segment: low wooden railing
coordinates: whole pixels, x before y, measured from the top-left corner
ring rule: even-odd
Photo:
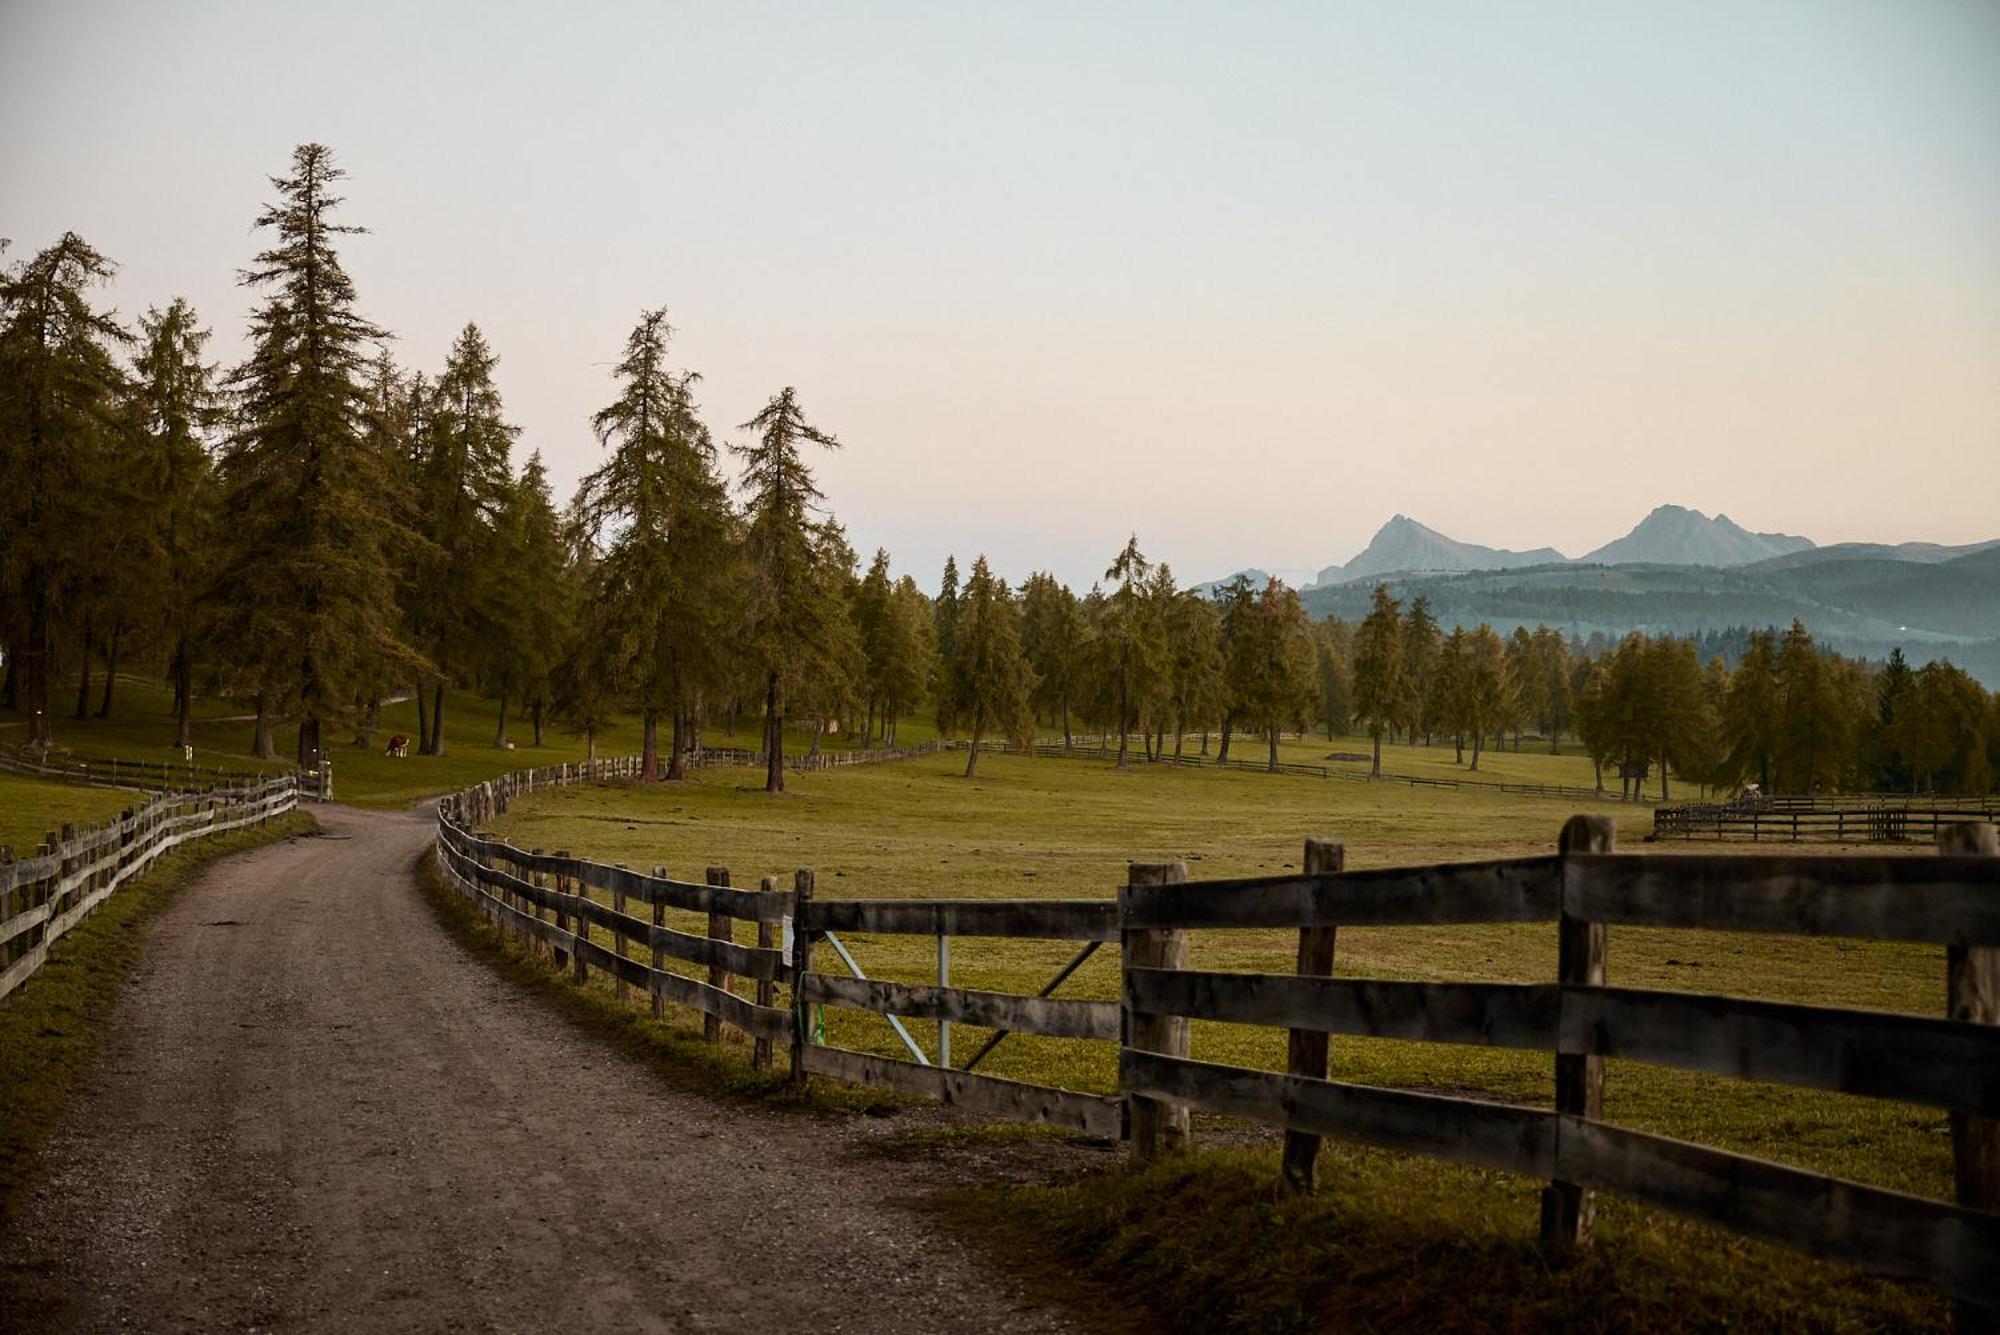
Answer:
[[[1556,1255],[1589,1243],[1595,1190],[1609,1191],[1881,1274],[1917,1281],[1978,1309],[2000,1308],[2000,847],[1991,824],[1954,826],[1940,858],[1615,854],[1606,817],[1573,817],[1552,856],[1346,873],[1338,844],[1309,840],[1301,875],[1188,882],[1184,864],[1134,864],[1116,900],[818,900],[812,870],[795,871],[792,889],[733,890],[719,867],[701,885],[508,846],[475,830],[520,791],[600,776],[588,766],[556,766],[469,789],[440,805],[438,857],[464,894],[582,978],[595,966],[652,999],[694,1006],[714,1039],[725,1022],[753,1037],[761,1066],[785,1043],[793,1080],[819,1076],[934,1098],[991,1117],[1045,1123],[1107,1138],[1125,1135],[1143,1158],[1188,1144],[1191,1110],[1266,1122],[1287,1133],[1280,1180],[1292,1191],[1311,1190],[1320,1139],[1329,1135],[1545,1179],[1543,1242]],[[1957,1203],[1935,1201],[1618,1126],[1601,1117],[1605,1057],[1947,1109],[1953,1129]],[[1934,1017],[1609,986],[1605,964],[1608,929],[1629,926],[1881,939],[1946,946],[1948,1013]],[[1558,975],[1549,982],[1415,982],[1334,976],[1334,946],[1341,926],[1554,925]],[[1554,1062],[1553,1108],[1521,1106],[1328,1080],[1328,1039],[1336,1034],[1547,1051]],[[1120,1045],[1116,1096],[990,1077],[968,1070],[1008,1031]],[[1083,950],[1035,996],[954,987],[949,976],[949,942],[961,937],[1080,942]],[[1296,931],[1297,970],[1279,975],[1189,969],[1188,934],[1222,928]],[[1290,1056],[1283,1072],[1190,1060],[1187,1028],[1195,1020],[1285,1028]],[[919,935],[939,942],[936,984],[864,978],[839,934]],[[910,1059],[825,1045],[817,1012],[827,1006],[877,1012],[896,1026]],[[1121,943],[1121,1001],[1071,1000],[1050,995],[1096,948]],[[986,1047],[954,1066],[948,1025],[993,1029]],[[710,914],[707,936],[672,930],[665,909]],[[936,1050],[924,1052],[897,1017],[938,1022]],[[665,971],[665,956],[710,967],[707,983]],[[734,920],[758,924],[756,948],[730,940]],[[757,980],[755,1002],[731,991],[732,974]],[[653,907],[652,922],[623,911],[633,899]],[[610,949],[590,939],[593,927],[614,935]]]
[[[11,847],[0,847],[0,998],[13,991],[45,963],[51,946],[114,892],[166,852],[186,841],[259,823],[293,809],[301,798],[298,777],[290,774],[194,793],[170,793],[153,799],[104,824],[80,830],[70,825],[48,833],[34,856],[16,862]]]
[[[1120,902],[1128,942],[1125,996],[1131,1040],[1121,1058],[1120,1087],[1131,1100],[1135,1152],[1148,1156],[1186,1135],[1161,1120],[1189,1108],[1283,1126],[1288,1132],[1284,1182],[1308,1190],[1319,1136],[1330,1135],[1548,1180],[1543,1212],[1543,1242],[1558,1253],[1589,1241],[1592,1190],[1607,1190],[1807,1252],[1929,1285],[1958,1300],[1992,1306],[2000,1294],[2000,1045],[2000,849],[1991,826],[1961,827],[1941,858],[1627,857],[1612,853],[1609,821],[1579,816],[1566,827],[1558,856],[1452,866],[1187,883],[1183,866],[1135,867]],[[1958,1203],[1934,1201],[1616,1126],[1601,1119],[1604,1057],[1941,1107],[1953,1116]],[[1605,932],[1611,924],[1873,938],[1947,945],[1948,1016],[1935,1018],[1607,986]],[[1333,938],[1340,926],[1439,925],[1554,922],[1559,942],[1558,981],[1547,984],[1401,982],[1330,977]],[[1556,1060],[1553,1111],[1326,1080],[1326,1037],[1332,1033],[1543,1050]],[[1239,927],[1299,929],[1300,969],[1293,975],[1214,973],[1184,967],[1187,931]],[[1159,1029],[1167,1017],[1281,1026],[1291,1031],[1291,1069],[1286,1074],[1188,1060],[1185,1035]]]

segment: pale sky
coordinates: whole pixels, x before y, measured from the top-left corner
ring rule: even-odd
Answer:
[[[610,395],[606,371],[642,307],[666,304],[710,423],[725,440],[785,383],[847,448],[820,461],[822,488],[863,554],[882,544],[929,588],[947,551],[1089,583],[1133,531],[1188,582],[1252,564],[1301,571],[1348,559],[1397,510],[1463,540],[1581,554],[1667,500],[1820,541],[2000,538],[2000,5],[1990,0],[1662,0],[1658,3],[535,5],[0,2],[0,229],[17,257],[74,228],[123,266],[109,298],[127,317],[182,293],[234,359],[251,297],[232,280],[259,245],[249,226],[296,142],[329,142],[349,172],[347,220],[373,229],[345,247],[364,315],[399,333],[398,359],[434,371],[466,319],[488,332],[510,414],[567,491],[600,456],[586,420]]]

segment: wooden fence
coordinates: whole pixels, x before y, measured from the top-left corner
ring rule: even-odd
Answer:
[[[1949,828],[1964,821],[2000,818],[2000,798],[1947,799],[1858,796],[1846,798],[1772,798],[1753,804],[1688,804],[1654,809],[1654,838],[1805,842],[1931,842]]]
[[[256,785],[274,777],[274,771],[249,771],[196,765],[186,761],[83,756],[65,753],[34,754],[23,751],[0,752],[0,771],[31,777],[90,786],[157,792],[205,792]],[[301,799],[327,801],[333,798],[331,761],[323,761],[317,770],[297,770]]]
[[[981,1114],[1128,1138],[1143,1158],[1189,1143],[1191,1110],[1246,1119],[1284,1129],[1283,1187],[1311,1191],[1320,1139],[1328,1135],[1544,1179],[1543,1242],[1557,1256],[1589,1243],[1595,1191],[1608,1191],[1810,1253],[1933,1287],[1984,1322],[2000,1310],[2000,844],[1991,825],[1954,826],[1940,858],[1615,854],[1607,818],[1573,817],[1552,856],[1346,873],[1339,844],[1311,840],[1299,875],[1188,882],[1184,864],[1133,865],[1116,901],[817,899],[811,870],[795,872],[792,889],[732,890],[718,868],[700,885],[507,846],[473,831],[519,791],[597,776],[588,766],[556,766],[469,789],[440,806],[438,857],[460,889],[512,932],[536,941],[581,978],[595,966],[653,998],[693,1005],[713,1039],[725,1022],[752,1036],[762,1066],[784,1042],[795,1081],[816,1075],[935,1098]],[[1952,1120],[1957,1201],[1935,1201],[1617,1126],[1601,1117],[1605,1057],[1943,1108]],[[1932,1017],[1608,986],[1605,941],[1611,925],[1872,938],[1946,946],[1947,1015]],[[1557,934],[1558,976],[1547,983],[1413,982],[1334,976],[1339,927],[1544,922]],[[1546,1051],[1554,1062],[1553,1107],[1527,1107],[1328,1080],[1331,1034]],[[1008,1031],[1120,1044],[1116,1096],[999,1079],[970,1071]],[[1079,942],[1080,953],[1034,997],[953,987],[949,943],[962,936]],[[1254,974],[1189,969],[1188,933],[1227,928],[1297,932],[1295,972]],[[1188,1027],[1195,1019],[1287,1029],[1288,1070],[1277,1072],[1189,1060]],[[839,934],[918,934],[938,941],[936,985],[864,978]],[[828,1005],[878,1012],[896,1026],[910,1060],[825,1046],[815,1011]],[[1115,940],[1123,952],[1120,1002],[1059,999],[1051,994],[1096,949]],[[960,1066],[952,1063],[950,1024],[991,1028],[995,1036]],[[710,914],[707,936],[671,931],[660,916],[667,907]],[[926,1054],[897,1017],[937,1021],[937,1048]],[[710,967],[707,983],[663,971],[663,955]],[[729,940],[734,919],[758,924],[755,949]],[[732,973],[758,980],[755,1003],[728,990]],[[654,907],[650,922],[622,911],[632,899]],[[609,949],[589,939],[593,926],[617,938]],[[651,948],[651,963],[629,957],[629,943]]]
[[[49,833],[34,856],[17,862],[10,847],[0,846],[0,998],[13,991],[46,961],[50,947],[104,900],[166,852],[186,841],[262,822],[295,808],[301,796],[298,776],[289,774],[196,793],[168,793],[122,813],[117,819],[80,831],[70,826]]]
[[[1607,819],[1574,817],[1555,857],[1341,874],[1337,847],[1308,848],[1308,875],[1187,883],[1184,866],[1135,867],[1119,900],[1127,942],[1125,997],[1131,1041],[1121,1055],[1120,1087],[1131,1100],[1134,1152],[1145,1156],[1184,1138],[1187,1108],[1250,1119],[1287,1130],[1283,1183],[1309,1190],[1319,1137],[1330,1135],[1544,1179],[1542,1239],[1557,1254],[1588,1242],[1594,1189],[1609,1191],[1783,1245],[1928,1285],[1959,1301],[1993,1306],[2000,1297],[2000,1056],[2000,848],[1991,825],[1959,827],[1941,858],[1641,857],[1615,855]],[[1605,1056],[1949,1109],[1956,1155],[1957,1203],[1933,1201],[1617,1126],[1601,1119]],[[1607,986],[1605,936],[1609,924],[1874,938],[1946,945],[1948,1015],[1937,1018]],[[1334,940],[1340,926],[1554,923],[1559,951],[1558,980],[1543,984],[1401,982],[1331,977]],[[1333,1033],[1544,1050],[1554,1057],[1553,1111],[1326,1080],[1326,1039]],[[1187,969],[1185,933],[1216,928],[1298,929],[1298,970],[1292,974],[1215,973]],[[1291,1033],[1286,1074],[1188,1060],[1187,1018],[1284,1027]]]

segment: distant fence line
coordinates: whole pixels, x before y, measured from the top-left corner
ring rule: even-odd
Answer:
[[[20,752],[0,752],[0,772],[81,785],[155,792],[201,792],[255,785],[274,777],[273,772],[229,769],[218,766],[203,766],[180,760],[139,760],[52,753],[36,756]],[[323,760],[317,770],[297,770],[302,796],[310,800],[332,800],[332,768],[330,760]]]
[[[296,808],[302,794],[299,776],[287,774],[196,793],[176,792],[160,795],[108,822],[79,831],[73,825],[49,832],[34,856],[16,862],[12,847],[0,846],[0,998],[8,995],[45,963],[50,947],[125,883],[145,870],[158,857],[188,840],[257,824]]]
[[[1595,1190],[1610,1191],[1755,1237],[1934,1288],[1981,1322],[2000,1317],[2000,838],[1991,824],[1958,824],[1940,835],[1940,858],[1616,855],[1608,817],[1573,817],[1552,856],[1346,872],[1340,844],[1308,840],[1302,874],[1188,882],[1185,864],[1133,864],[1115,900],[819,900],[811,868],[750,891],[713,866],[700,884],[513,846],[478,829],[523,792],[634,772],[624,760],[524,771],[464,790],[439,804],[436,860],[453,885],[496,924],[584,981],[595,967],[660,1011],[669,1000],[699,1010],[711,1040],[727,1025],[751,1037],[754,1065],[772,1070],[784,1045],[794,1081],[818,1076],[932,1097],[983,1114],[1127,1140],[1142,1160],[1190,1143],[1190,1109],[1283,1127],[1282,1187],[1311,1191],[1321,1137],[1338,1137],[1546,1180],[1541,1240],[1553,1255],[1589,1244]],[[1605,1057],[1947,1109],[1952,1124],[1957,1204],[1918,1197],[1618,1126],[1602,1118]],[[1947,946],[1944,1018],[1607,986],[1606,939],[1610,925],[1903,940]],[[1333,976],[1338,928],[1544,922],[1557,930],[1558,971],[1552,983],[1415,982]],[[1554,1110],[1328,1080],[1328,1040],[1334,1034],[1544,1050],[1555,1058]],[[1102,1094],[998,1078],[970,1070],[1010,1032],[1119,1044],[1117,1093]],[[952,986],[950,940],[961,936],[1074,941],[1078,954],[1034,997]],[[1252,974],[1189,969],[1189,932],[1236,929],[1297,931],[1296,973]],[[1277,1027],[1289,1031],[1288,1070],[1279,1072],[1189,1060],[1191,1020]],[[936,985],[867,979],[840,938],[842,933],[913,934],[938,940]],[[824,1005],[878,1013],[893,1027],[910,1060],[827,1046],[812,1013]],[[1098,948],[1116,943],[1122,956],[1120,1001],[1070,1000],[1051,995]],[[993,1029],[988,1043],[954,1067],[951,1024]],[[898,1017],[937,1021],[936,1050],[927,1054]],[[668,908],[707,915],[703,933],[669,927]],[[706,981],[667,971],[668,958],[708,967]],[[736,921],[756,924],[756,946],[735,943]],[[756,983],[754,1001],[733,990],[737,974]]]
[[[1693,804],[1655,808],[1653,838],[1807,842],[1887,842],[1930,841],[1952,826],[1968,820],[2000,818],[2000,797],[1934,798],[1887,795],[1856,795],[1825,797],[1781,797],[1741,803]]]

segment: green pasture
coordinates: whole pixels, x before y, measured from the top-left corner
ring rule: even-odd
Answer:
[[[1195,879],[1280,872],[1296,867],[1307,835],[1342,839],[1352,868],[1550,853],[1563,820],[1578,809],[1610,813],[1626,850],[1639,849],[1650,817],[1639,807],[1209,771],[1000,756],[983,757],[975,780],[961,778],[962,758],[940,757],[796,776],[784,797],[763,795],[751,770],[710,770],[678,785],[587,785],[521,797],[494,826],[514,843],[700,879],[706,866],[726,866],[739,887],[810,865],[821,898],[1110,898],[1132,862],[1185,859]],[[1951,1148],[1942,1112],[1612,1061],[1607,1078],[1606,1115],[1628,1125],[1760,1155],[1863,1181],[1936,1195],[1949,1189]],[[1611,933],[1609,972],[1614,983],[1930,1013],[1943,1004],[1943,951],[1891,944],[1620,928]],[[1511,925],[1419,929],[1343,929],[1336,967],[1348,975],[1407,979],[1545,981],[1555,978],[1555,926]],[[1547,1105],[1552,1098],[1549,1056],[1478,1047],[1335,1038],[1335,1078]],[[979,1069],[992,1074],[1092,1091],[1115,1087],[1112,1045],[1018,1035],[1005,1040]],[[961,938],[952,943],[953,984],[1027,994],[1046,982],[1078,948],[1067,943]],[[1293,965],[1295,933],[1199,932],[1192,942],[1194,967],[1287,972]],[[857,935],[844,941],[869,976],[921,983],[935,979],[935,939]],[[1282,1031],[1197,1023],[1193,1056],[1278,1070],[1286,1058]],[[888,1055],[905,1055],[883,1018],[862,1012],[827,1011],[828,1041]],[[1057,995],[1108,998],[1117,995],[1116,951],[1101,949]],[[952,1048],[961,1065],[987,1034],[957,1025]],[[935,1025],[910,1021],[909,1030],[934,1053]],[[704,931],[692,914],[669,914],[683,930]],[[829,950],[815,957],[821,970],[841,969]]]

